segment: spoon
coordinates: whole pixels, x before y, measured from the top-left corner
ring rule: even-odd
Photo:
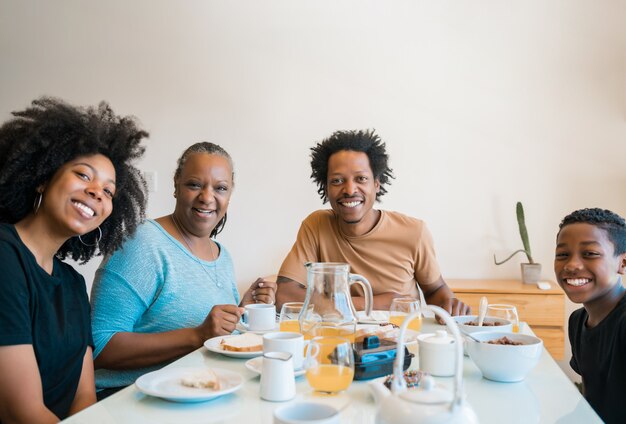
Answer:
[[[484,295],[480,300],[479,306],[478,325],[482,327],[483,326],[483,322],[486,314],[488,305],[488,301],[486,297]]]
[[[461,328],[461,326],[458,326],[459,329],[462,334],[467,337],[475,341],[475,342],[482,343],[482,341],[475,338],[472,334]]]

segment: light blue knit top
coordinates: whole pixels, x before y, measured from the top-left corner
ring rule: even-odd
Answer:
[[[206,262],[195,257],[179,242],[168,233],[154,220],[148,220],[139,227],[134,237],[126,242],[121,249],[103,261],[96,274],[91,295],[93,340],[95,345],[94,358],[98,355],[116,332],[152,333],[197,326],[202,323],[215,304],[239,304],[239,296],[235,280],[232,260],[227,250],[219,244],[220,251],[218,259],[212,262]],[[96,389],[125,386],[131,384],[144,373],[160,368],[165,364],[157,366],[133,370],[108,370],[100,369],[96,371]]]

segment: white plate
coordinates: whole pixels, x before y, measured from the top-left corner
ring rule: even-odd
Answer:
[[[183,386],[181,382],[182,378],[203,372],[206,368],[200,367],[190,368],[167,368],[145,374],[137,379],[135,383],[137,388],[145,394],[176,402],[201,402],[210,400],[215,398],[235,391],[242,387],[244,380],[242,376],[238,373],[228,370],[216,368],[212,369],[218,377],[220,384],[220,389],[216,390],[200,388],[194,388]]]
[[[263,354],[262,350],[258,351],[248,352],[228,351],[223,349],[220,343],[222,339],[232,337],[235,335],[227,335],[225,336],[220,336],[212,338],[204,342],[204,346],[210,351],[222,354],[226,356],[237,358],[251,358],[259,356]]]
[[[241,333],[250,332],[261,335],[264,334],[272,332],[277,332],[280,330],[279,323],[276,323],[274,329],[268,330],[259,330],[253,331],[249,330],[240,322],[239,321],[236,325],[236,330],[240,332]]]
[[[255,373],[260,375],[262,372],[263,356],[257,357],[246,361],[245,365],[247,369]],[[305,374],[306,370],[303,368],[295,371],[294,375],[297,377]]]
[[[359,323],[364,324],[372,324],[389,323],[389,312],[382,310],[376,310],[368,317],[366,316],[365,311],[357,311],[357,318]]]

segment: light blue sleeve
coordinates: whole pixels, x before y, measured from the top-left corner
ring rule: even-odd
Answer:
[[[95,348],[94,353],[94,359],[98,356],[114,334],[118,332],[132,332],[135,323],[148,307],[139,294],[124,278],[115,272],[100,268],[96,273],[96,277],[92,290],[92,331]],[[118,313],[122,309],[126,313]]]
[[[155,242],[150,236],[145,234],[145,227],[141,226],[134,238],[127,241],[124,246],[110,257],[105,259],[96,273],[91,295],[92,313],[92,331],[95,348],[94,353],[94,358],[98,356],[114,334],[118,332],[133,332],[135,325],[149,307],[152,301],[158,293],[163,281],[161,267]]]

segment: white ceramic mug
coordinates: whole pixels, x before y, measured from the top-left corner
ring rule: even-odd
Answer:
[[[263,352],[286,352],[292,354],[293,365],[295,370],[301,369],[303,364],[304,338],[302,334],[291,332],[271,332],[273,333],[268,333],[263,336]]]
[[[260,384],[260,394],[262,399],[270,401],[285,401],[293,399],[296,393],[295,384],[295,379],[291,354],[286,352],[266,352],[263,356],[263,360]]]
[[[437,330],[436,333],[422,334],[418,336],[419,350],[419,365],[421,370],[434,376],[448,377],[455,375],[455,362],[456,344],[453,337],[448,334],[445,330]]]
[[[241,324],[249,331],[272,331],[276,326],[276,310],[275,305],[265,304],[250,304],[245,306]]]
[[[277,408],[274,412],[274,424],[340,424],[340,419],[339,411],[330,405],[320,403],[308,402],[297,402]]]

